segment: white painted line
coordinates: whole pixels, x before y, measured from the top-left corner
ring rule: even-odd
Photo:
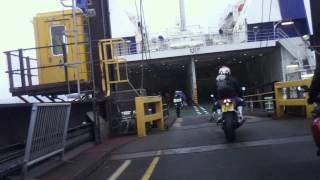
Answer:
[[[185,120],[182,118],[177,118],[176,122],[174,123],[173,127],[180,127],[183,125],[181,123]]]
[[[131,160],[126,160],[113,174],[112,176],[107,179],[110,180],[115,180],[119,178],[119,177],[131,163]]]
[[[208,112],[204,107],[200,106],[199,106],[202,111],[206,114],[210,114]]]
[[[173,127],[181,127],[182,126],[181,123],[175,123]]]
[[[157,151],[157,156],[161,155],[162,151],[160,150]]]
[[[196,111],[197,115],[201,115],[202,114],[200,110],[197,106],[193,106],[194,110]]]
[[[176,122],[179,123],[183,122],[184,121],[183,118],[177,118]]]
[[[200,106],[199,105],[200,109],[205,110],[206,110],[204,107]]]
[[[257,141],[242,142],[230,144],[223,144],[213,145],[203,146],[191,147],[181,148],[171,149],[161,150],[161,154],[160,155],[173,155],[182,154],[197,153],[213,151],[220,150],[229,149],[233,149],[251,147],[255,147],[273,145],[277,145],[293,143],[306,142],[311,142],[313,141],[312,136],[301,136],[297,137],[293,137],[276,139],[261,140]],[[114,160],[131,159],[136,158],[153,157],[159,155],[159,152],[160,151],[150,151],[148,152],[141,152],[137,153],[125,154],[114,155],[109,159]]]

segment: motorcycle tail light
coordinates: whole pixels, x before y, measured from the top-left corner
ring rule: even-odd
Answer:
[[[312,124],[312,131],[314,139],[317,145],[320,146],[320,118],[316,118],[316,120],[315,118]]]

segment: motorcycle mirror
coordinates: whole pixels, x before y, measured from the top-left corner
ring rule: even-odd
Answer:
[[[215,96],[212,94],[209,96],[213,98]]]

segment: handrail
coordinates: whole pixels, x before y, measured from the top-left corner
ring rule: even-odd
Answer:
[[[273,94],[274,92],[275,91],[270,91],[272,92],[261,93],[250,95],[244,96],[244,98],[257,96],[269,94]]]
[[[255,42],[251,39],[256,39],[256,41],[267,40],[274,39],[274,31],[271,29],[263,29],[258,33],[254,33],[256,32],[250,31],[238,32],[230,34],[219,34],[215,33],[203,34],[205,33],[195,35],[193,34],[185,34],[178,36],[174,36],[170,38],[165,39],[161,41],[157,39],[149,40],[148,43],[150,45],[149,52],[182,49],[190,48],[196,46],[209,46],[207,47],[213,46],[220,45],[219,40],[223,40],[225,42],[221,44],[242,43],[240,42],[236,42],[238,37],[244,36],[244,42]],[[125,46],[116,46],[117,52],[121,56],[137,54],[141,54],[141,48],[139,48],[143,45],[139,42],[134,43],[129,43]],[[190,43],[201,40],[202,44],[196,45],[190,44],[188,46],[188,41],[180,41],[185,45],[181,47],[174,47],[176,48],[171,47],[175,42],[183,39],[184,38],[190,38],[189,44]],[[207,40],[213,41],[213,44],[206,44]]]
[[[263,109],[269,112],[272,111],[273,113],[274,108],[273,106],[275,99],[273,98],[274,96],[274,91],[271,91],[269,92],[260,93],[244,96],[245,100],[246,99],[245,101],[252,111],[254,110],[254,103],[260,103],[260,109],[261,108],[265,108]],[[267,99],[261,99],[264,98],[264,95],[271,95],[272,97]],[[262,103],[264,103],[264,105],[261,104]]]

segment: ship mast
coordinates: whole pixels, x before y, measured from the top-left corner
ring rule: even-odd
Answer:
[[[186,31],[186,20],[185,11],[184,0],[179,0],[180,14],[180,31]]]

